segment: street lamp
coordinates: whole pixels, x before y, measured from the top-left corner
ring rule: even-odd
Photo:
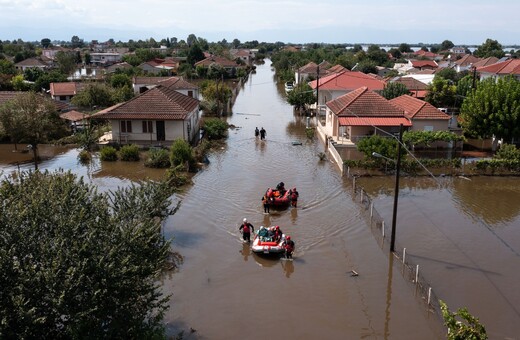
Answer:
[[[395,245],[395,235],[396,227],[397,209],[398,203],[399,181],[400,174],[401,154],[401,149],[403,129],[403,125],[400,123],[400,129],[399,134],[397,156],[397,162],[376,152],[372,152],[372,156],[389,160],[396,163],[395,189],[394,192],[394,203],[393,208],[392,225],[391,236],[390,251],[394,253]]]

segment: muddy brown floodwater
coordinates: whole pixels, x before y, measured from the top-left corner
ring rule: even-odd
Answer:
[[[295,114],[285,101],[283,84],[277,85],[268,59],[243,86],[228,121],[237,128],[230,130],[227,146],[209,155],[210,164],[194,177],[194,185],[173,199],[182,201],[180,209],[165,222],[164,234],[173,240],[173,247],[184,256],[184,262],[178,271],[165,276],[162,281],[165,293],[172,295],[165,321],[169,336],[184,330],[187,339],[445,339],[445,332],[439,315],[428,311],[423,300],[415,294],[414,286],[402,276],[398,261],[388,255],[388,248],[382,249],[371,230],[366,211],[353,199],[351,181],[341,176],[336,165],[328,161],[320,161],[317,155],[325,150],[319,139],[307,140],[305,126],[315,122]],[[422,274],[439,298],[445,300],[452,309],[465,306],[485,324],[491,339],[517,338],[520,333],[519,305],[520,199],[518,178],[487,178],[441,179],[441,185],[427,178],[402,180],[398,213],[397,247],[407,247],[407,256],[420,265]],[[40,146],[49,158],[40,164],[40,169],[60,169],[70,170],[96,184],[103,192],[144,178],[161,179],[163,171],[143,168],[142,163],[104,163],[97,159],[89,166],[79,165],[75,149]],[[241,242],[238,225],[245,216],[255,227],[277,225],[297,243],[293,262],[259,257],[251,253],[249,246]],[[298,206],[264,215],[261,202],[263,191],[283,180],[288,188],[296,187],[300,194]],[[391,221],[393,178],[364,178],[357,180],[374,199],[375,206],[389,226]],[[0,145],[0,170],[4,175],[16,170],[32,169],[34,165],[22,163],[31,156],[11,152],[12,146]],[[255,140],[254,127],[267,129],[266,141]],[[350,276],[354,269],[360,276]]]

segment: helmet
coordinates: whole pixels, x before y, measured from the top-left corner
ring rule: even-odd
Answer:
[[[295,188],[294,186],[293,191],[296,191],[296,187]]]
[[[247,218],[245,218],[244,217],[243,222],[247,222]]]
[[[279,226],[276,226],[275,229],[278,230],[279,230]]]
[[[261,226],[260,229],[265,229],[265,227],[263,226]]]
[[[290,240],[291,238],[288,234],[286,237],[287,240]]]

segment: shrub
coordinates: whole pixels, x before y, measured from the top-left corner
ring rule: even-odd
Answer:
[[[187,162],[189,166],[194,165],[194,160],[193,151],[189,143],[182,139],[176,139],[173,143],[170,149],[170,162],[172,166],[184,165]]]
[[[157,168],[166,168],[170,167],[170,160],[168,150],[155,148],[150,150],[149,149],[147,161],[146,159],[145,164],[146,167]]]
[[[121,160],[126,161],[139,161],[140,157],[139,156],[139,148],[138,146],[134,144],[129,144],[131,145],[126,145],[120,148],[120,156]]]
[[[103,161],[117,161],[118,157],[117,156],[117,151],[114,147],[108,146],[104,147],[100,150],[100,159]]]
[[[78,160],[79,158],[80,163],[84,164],[90,162],[92,158],[92,157],[90,152],[86,150],[82,150],[78,155]]]
[[[510,144],[503,144],[497,152],[495,156],[495,157],[499,159],[512,160],[520,160],[520,150],[515,147],[517,146]]]
[[[227,135],[228,127],[229,127],[228,123],[217,118],[209,118],[204,121],[203,126],[204,131],[207,138],[211,140],[212,139],[221,139],[226,137]]]

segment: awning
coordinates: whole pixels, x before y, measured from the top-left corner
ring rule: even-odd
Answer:
[[[401,124],[406,127],[412,126],[412,124],[409,120],[404,117],[339,117],[339,125],[342,126],[398,126]]]

